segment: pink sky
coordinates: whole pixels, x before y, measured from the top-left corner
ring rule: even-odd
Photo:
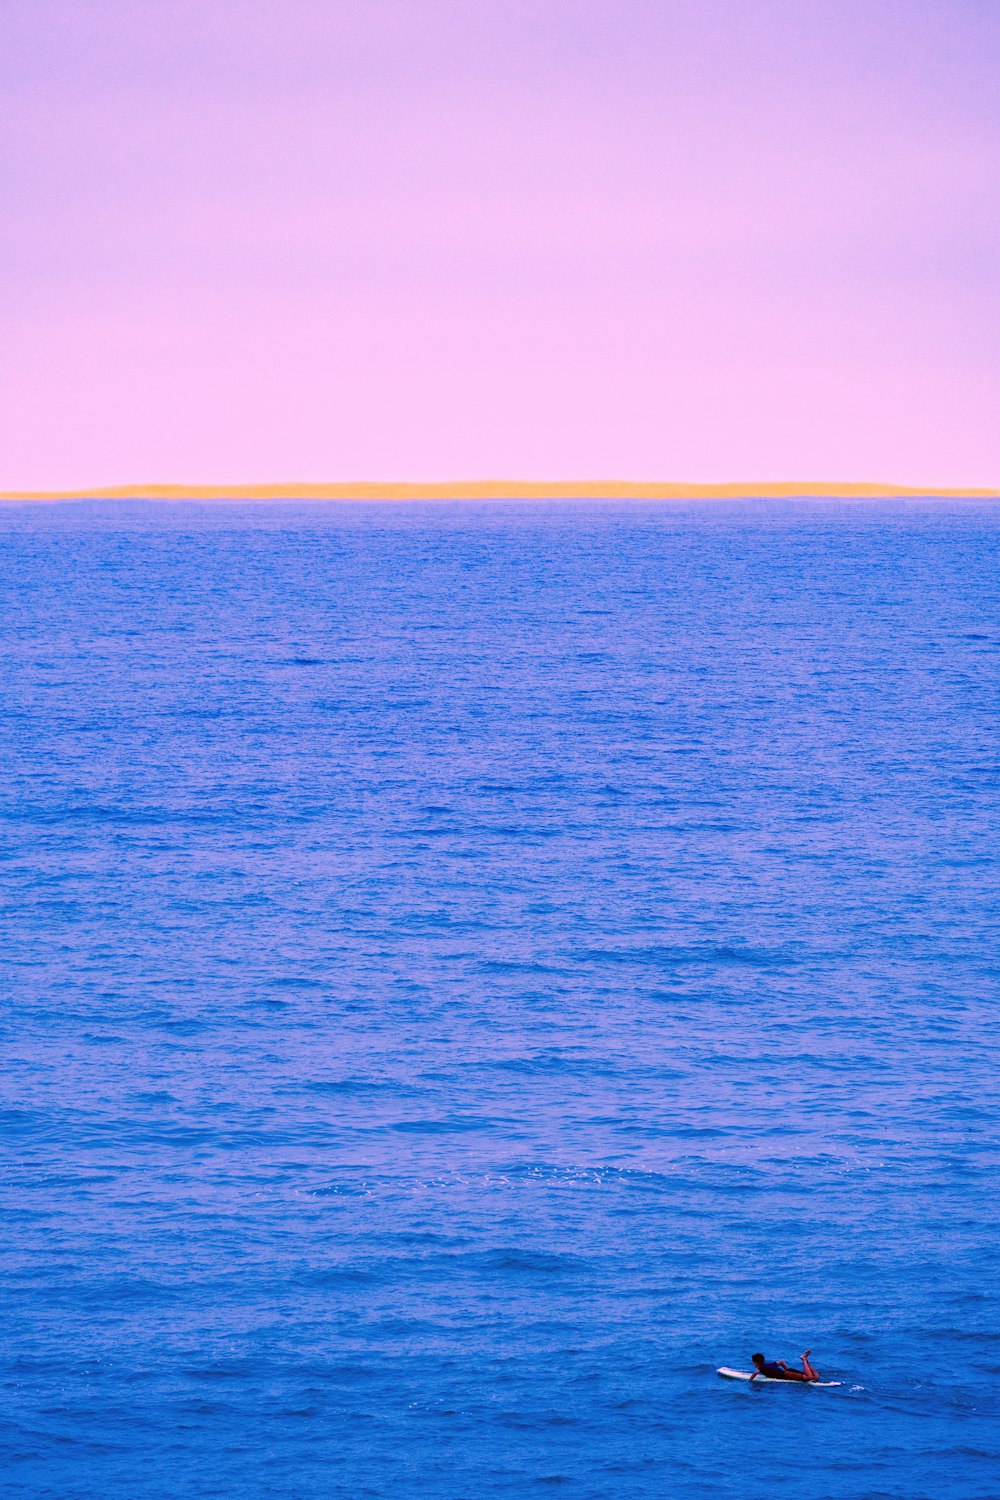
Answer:
[[[703,481],[800,478],[968,485],[1000,483],[1000,11],[992,0],[142,0],[4,0],[0,8],[0,490],[128,482],[607,477]]]

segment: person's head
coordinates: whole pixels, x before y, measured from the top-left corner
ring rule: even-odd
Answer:
[[[752,1356],[752,1362],[758,1370],[761,1369],[766,1362],[765,1357],[762,1353],[754,1353]]]

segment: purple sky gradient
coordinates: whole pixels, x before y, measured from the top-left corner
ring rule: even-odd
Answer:
[[[800,478],[997,485],[1000,472],[1000,5],[990,0],[137,0],[2,0],[0,7],[0,489],[128,482],[595,477],[705,481]]]

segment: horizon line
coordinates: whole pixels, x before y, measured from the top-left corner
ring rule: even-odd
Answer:
[[[471,480],[461,481],[399,482],[368,481],[323,483],[300,482],[221,484],[134,484],[83,489],[16,490],[0,492],[0,502],[47,502],[112,499],[131,500],[476,500],[735,499],[882,499],[903,498],[1000,499],[1000,488],[923,486],[876,483],[839,483],[831,481],[730,482],[717,484],[619,480],[575,481]]]

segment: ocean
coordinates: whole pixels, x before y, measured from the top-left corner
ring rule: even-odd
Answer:
[[[1000,1085],[1000,506],[985,504],[93,504],[0,509],[3,1069],[0,1491],[7,1500],[252,1500],[732,1497],[794,1487],[814,1500],[995,1500],[1000,1494]],[[714,1372],[757,1351],[793,1362],[805,1347],[834,1390],[725,1382]]]

